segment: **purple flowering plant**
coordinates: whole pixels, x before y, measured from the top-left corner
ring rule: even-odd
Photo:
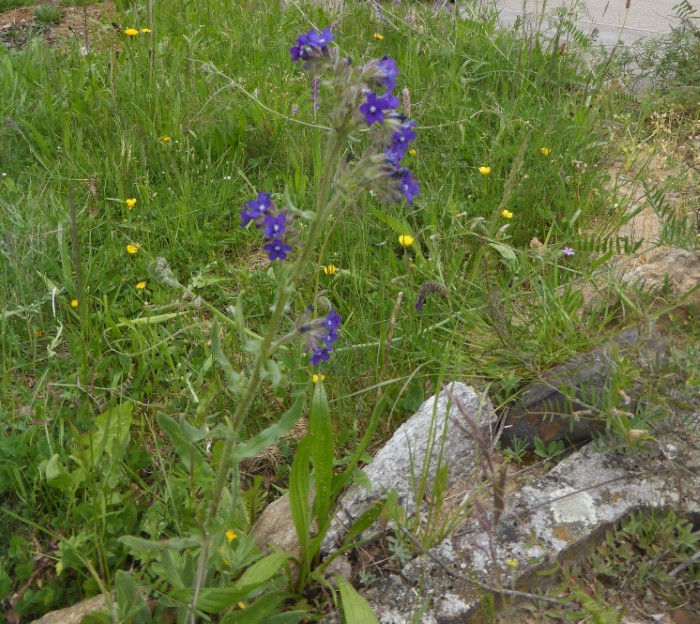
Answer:
[[[324,89],[324,108],[327,112],[328,127],[319,127],[328,133],[314,206],[304,210],[297,209],[287,193],[277,196],[272,189],[258,190],[240,209],[240,226],[259,235],[277,281],[270,315],[264,332],[257,334],[246,327],[241,293],[237,302],[224,313],[178,282],[162,257],[155,262],[152,274],[185,291],[189,299],[209,310],[213,318],[209,334],[213,359],[225,374],[228,391],[236,397],[233,409],[226,422],[227,434],[218,453],[205,520],[206,527],[214,526],[225,496],[228,509],[236,509],[239,493],[236,487],[227,488],[231,466],[242,457],[238,437],[262,383],[268,379],[279,389],[286,378],[272,355],[285,344],[300,340],[310,364],[315,367],[329,361],[340,335],[342,319],[335,306],[322,293],[298,316],[291,331],[279,336],[293,306],[297,285],[313,263],[318,245],[327,231],[330,219],[364,192],[371,191],[376,199],[387,204],[407,201],[410,205],[421,191],[418,183],[402,161],[416,135],[416,122],[397,112],[400,99],[393,94],[399,77],[398,67],[392,59],[384,57],[359,65],[344,57],[333,43],[335,35],[328,27],[320,31],[313,29],[298,36],[290,51],[291,62],[300,62],[313,79],[314,106],[318,101],[319,90]],[[236,330],[242,352],[250,355],[252,361],[239,372],[226,357],[220,343],[219,330],[222,325]],[[315,512],[319,537],[326,531],[331,500],[338,492],[324,491],[331,486],[317,475]],[[193,601],[194,606],[205,581],[210,547],[209,537],[203,534]],[[315,539],[302,555],[301,587],[307,580],[309,572],[318,562],[321,539]],[[291,427],[294,415],[298,418],[303,402],[296,401],[282,420]],[[350,140],[364,147],[355,159],[346,159]],[[326,400],[321,383],[317,383],[313,399]],[[279,436],[282,428],[278,427],[268,437]],[[315,418],[312,403],[310,433]],[[302,536],[304,527],[296,527]],[[330,428],[330,420],[322,426]]]

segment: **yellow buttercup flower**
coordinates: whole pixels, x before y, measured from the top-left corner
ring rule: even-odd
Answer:
[[[128,208],[128,210],[132,210],[136,205],[137,203],[137,199],[135,198],[129,198],[131,199],[126,199],[125,202]]]
[[[408,247],[412,245],[414,241],[414,239],[411,235],[405,234],[403,234],[399,236],[399,243],[404,247]]]
[[[415,148],[411,148],[408,152],[410,156],[414,157],[417,156],[418,153],[416,149]]]
[[[74,308],[74,309],[78,307],[79,303],[77,299],[73,299],[70,303],[71,307]]]
[[[164,135],[160,137],[161,141],[165,142],[163,143],[168,143],[171,141],[171,137],[167,135]]]
[[[501,213],[502,216],[506,219],[510,219],[513,217],[513,213],[510,211],[506,209],[504,209]]]
[[[135,36],[137,36],[139,34],[138,30],[137,30],[133,28],[127,28],[124,32],[125,35],[130,37]]]
[[[478,169],[481,174],[485,176],[490,174],[491,172],[491,168],[488,166],[482,166]]]
[[[229,544],[233,541],[238,537],[236,533],[232,530],[230,529],[225,532],[225,534],[226,538]]]
[[[552,149],[547,147],[543,147],[541,148],[540,149],[540,153],[545,156],[551,155]]]
[[[43,337],[44,333],[42,330],[38,329],[36,329],[35,331],[34,329],[34,334],[35,338],[39,338]]]
[[[335,266],[335,265],[330,264],[330,265],[323,266],[323,271],[325,275],[333,275],[335,274],[337,270]]]
[[[137,253],[139,249],[139,245],[131,244],[131,243],[126,245],[126,251],[130,254],[135,254]]]
[[[322,381],[325,381],[326,377],[326,376],[322,374],[319,376],[320,375],[314,373],[312,376],[312,380],[314,384],[318,383],[319,379]]]
[[[146,288],[147,282],[145,281],[141,281],[136,284],[135,288],[139,290],[142,290]]]
[[[142,33],[147,34],[151,33],[151,30],[148,28],[142,28],[141,31]]]
[[[376,32],[373,34],[373,38],[378,41],[380,41],[384,39],[384,36],[380,33]]]

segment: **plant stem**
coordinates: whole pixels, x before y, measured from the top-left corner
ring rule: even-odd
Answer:
[[[273,340],[277,333],[282,322],[285,310],[293,294],[296,282],[305,270],[330,214],[335,210],[338,194],[329,202],[329,197],[332,176],[336,169],[346,137],[346,133],[340,132],[330,138],[325,155],[323,172],[316,204],[316,215],[312,222],[307,239],[290,273],[281,279],[277,300],[253,366],[246,390],[237,405],[229,426],[232,435],[227,438],[213,484],[207,515],[207,526],[211,525],[218,512],[236,442],[236,434],[248,412],[262,380],[263,367],[272,352]],[[187,620],[194,624],[196,617],[195,611],[199,595],[206,573],[206,561],[208,557],[209,543],[208,537],[204,532],[198,565],[198,571],[194,589],[192,609]],[[235,509],[237,501],[233,500],[230,508]],[[227,318],[229,325],[232,320]]]

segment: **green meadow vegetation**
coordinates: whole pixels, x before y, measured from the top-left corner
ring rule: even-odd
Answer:
[[[660,79],[656,90],[641,95],[627,86],[629,63],[618,50],[602,52],[562,13],[553,37],[500,26],[491,10],[476,10],[463,20],[428,3],[385,3],[381,20],[372,2],[350,2],[338,16],[307,2],[117,0],[90,29],[91,37],[70,36],[51,44],[31,32],[21,47],[0,38],[0,527],[0,601],[7,622],[26,620],[102,592],[116,595],[112,615],[92,616],[95,622],[152,622],[176,612],[177,622],[312,622],[341,605],[346,622],[372,622],[358,583],[327,575],[319,551],[331,504],[357,476],[357,466],[446,381],[461,380],[485,390],[500,409],[547,369],[595,347],[623,328],[660,319],[674,339],[667,369],[651,380],[637,415],[625,420],[607,414],[611,443],[627,453],[644,444],[628,432],[650,430],[700,386],[696,312],[666,292],[648,295],[612,282],[605,263],[651,244],[616,234],[636,210],[610,167],[617,161],[629,181],[646,183],[659,136],[648,120],[664,110],[678,120],[662,137],[667,147],[697,131],[697,102],[692,95],[699,51],[680,34],[649,53],[648,75]],[[385,55],[397,61],[398,111],[415,120],[416,138],[404,160],[422,189],[412,202],[383,203],[380,191],[346,192],[340,173],[359,162],[369,133],[357,129],[336,143],[328,129],[338,95],[322,83],[315,103],[312,76],[289,57],[298,35],[333,25],[333,47],[358,66]],[[256,227],[241,228],[241,209],[261,191],[297,216],[299,243],[286,260],[270,261]],[[674,174],[648,190],[666,223],[663,242],[691,250],[697,247],[696,198],[683,199],[680,214],[668,208],[665,193],[682,193],[692,167],[671,151],[666,157]],[[263,507],[289,489],[303,553],[295,563],[284,553],[260,553],[250,532]],[[321,316],[334,309],[342,320],[328,360],[312,366],[302,335],[303,312],[314,301]],[[378,505],[353,529],[340,550],[351,552],[364,527],[393,510]],[[627,366],[616,388],[640,373]],[[521,463],[525,453],[508,449],[507,461]],[[586,288],[604,295],[583,301]],[[21,4],[0,0],[0,10]]]

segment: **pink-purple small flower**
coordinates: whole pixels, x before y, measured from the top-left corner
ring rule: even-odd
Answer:
[[[562,249],[562,254],[570,257],[575,255],[575,254],[574,250],[570,247],[564,247],[563,251]]]

